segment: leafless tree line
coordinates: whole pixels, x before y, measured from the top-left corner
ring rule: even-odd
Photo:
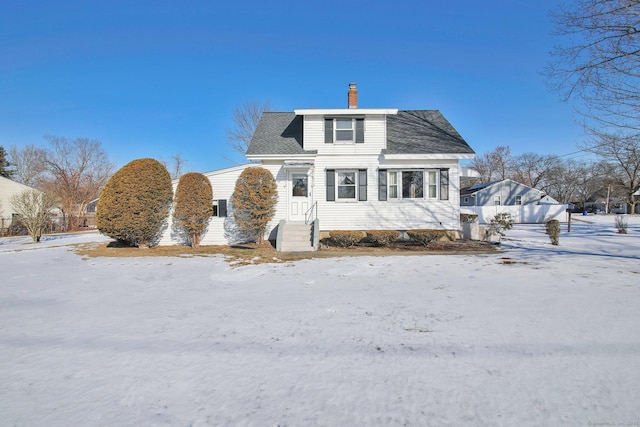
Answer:
[[[10,161],[13,168],[13,178],[17,181],[40,190],[54,198],[57,206],[63,214],[63,229],[73,229],[77,228],[88,203],[97,198],[101,189],[113,172],[114,166],[102,148],[99,141],[84,138],[70,139],[52,136],[46,136],[48,144],[45,148],[28,145],[23,148],[11,147],[9,151]]]
[[[640,158],[631,156],[623,158],[612,154],[619,152],[609,147],[611,153],[596,160],[584,160],[566,159],[560,156],[539,154],[530,152],[512,156],[510,146],[500,146],[491,151],[477,156],[470,165],[479,175],[476,181],[484,183],[506,179],[510,179],[541,190],[562,203],[583,203],[594,197],[616,197],[626,201],[635,209],[635,198],[631,196],[637,189],[637,182],[640,171]]]
[[[599,160],[597,168],[604,169],[611,183],[621,190],[635,212],[635,194],[640,186],[640,0],[577,0],[563,3],[551,14],[558,44],[551,53],[551,60],[544,73],[552,89],[558,92],[564,101],[571,102],[585,131],[586,138],[581,148],[596,155]]]

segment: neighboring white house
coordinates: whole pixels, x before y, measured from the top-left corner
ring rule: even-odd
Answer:
[[[21,193],[26,190],[34,190],[34,188],[28,186],[0,176],[0,234],[4,234],[4,232],[11,224],[13,217],[16,213],[13,208],[11,201],[13,196]]]
[[[511,214],[515,223],[542,223],[554,219],[565,221],[568,205],[560,203],[542,191],[514,181],[509,179],[505,179],[500,181],[478,184],[460,190],[460,205],[463,213],[472,213],[478,215],[480,223],[486,223],[498,213],[507,212]]]
[[[244,168],[259,166],[270,170],[277,182],[279,198],[275,217],[268,227],[267,236],[270,240],[280,239],[284,227],[293,223],[312,224],[311,234],[317,239],[321,232],[333,230],[386,230],[435,229],[458,231],[460,226],[459,176],[460,160],[474,158],[474,151],[438,110],[400,110],[393,108],[358,108],[356,85],[351,83],[348,92],[348,108],[326,109],[319,108],[297,109],[292,112],[267,112],[261,117],[247,151],[246,157],[255,163],[208,173],[218,207],[201,244],[229,244],[238,239],[231,213],[233,209],[229,201],[237,179]],[[170,223],[159,244],[175,244],[182,242]],[[309,230],[303,232],[308,250]]]

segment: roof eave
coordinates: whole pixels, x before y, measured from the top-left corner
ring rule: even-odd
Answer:
[[[246,154],[247,159],[252,160],[285,160],[289,159],[310,160],[314,160],[316,156],[316,152],[307,152],[309,153],[287,154]]]
[[[459,160],[468,159],[473,159],[475,156],[475,154],[469,153],[430,153],[416,154],[402,153],[404,154],[383,153],[384,159],[389,160],[430,160],[435,159],[439,160],[446,159],[455,159]]]
[[[357,108],[344,108],[340,109],[295,109],[294,112],[296,116],[313,115],[346,115],[350,116],[355,115],[395,115],[399,112],[397,108]]]

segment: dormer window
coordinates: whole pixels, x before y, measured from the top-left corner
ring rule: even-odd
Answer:
[[[354,134],[355,120],[349,119],[339,118],[341,119],[334,119],[335,130],[334,141],[337,142],[354,142]]]
[[[337,117],[339,118],[325,118],[325,143],[331,144],[332,143],[344,144],[355,143],[364,143],[364,118]]]

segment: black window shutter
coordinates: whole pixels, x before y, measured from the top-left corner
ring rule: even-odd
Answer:
[[[325,143],[333,143],[333,119],[325,118]]]
[[[364,169],[359,170],[358,184],[359,188],[358,195],[358,200],[361,201],[367,201],[367,171],[368,170]]]
[[[379,169],[378,174],[378,180],[379,200],[382,201],[386,201],[387,199],[387,170],[385,169]]]
[[[449,169],[441,169],[440,172],[440,200],[449,200]]]
[[[225,199],[222,199],[218,200],[218,217],[227,217],[227,200]]]
[[[327,169],[326,172],[326,200],[329,201],[335,201],[335,170],[331,169]]]
[[[363,118],[360,118],[356,119],[356,137],[355,142],[358,143],[364,143],[364,120]]]

